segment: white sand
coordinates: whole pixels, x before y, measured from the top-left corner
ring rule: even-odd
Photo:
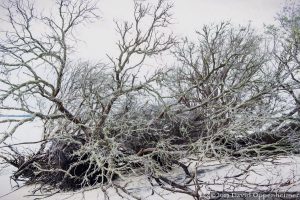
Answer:
[[[264,189],[271,189],[275,191],[300,191],[300,156],[291,156],[289,157],[283,157],[279,159],[274,163],[266,162],[251,167],[252,170],[247,177],[242,176],[239,178],[245,178],[249,184],[244,187],[236,187],[235,191],[241,190],[246,191],[250,191],[254,184],[259,184],[276,183],[271,187],[265,187]],[[128,191],[138,197],[149,200],[169,199],[174,200],[186,200],[193,199],[192,197],[182,194],[168,192],[163,190],[158,187],[154,187],[154,193],[146,177],[129,177],[130,182],[127,187]],[[238,169],[232,164],[220,163],[215,161],[211,161],[197,167],[197,173],[199,180],[206,182],[213,182],[220,183],[224,182],[226,176],[233,176],[240,173],[242,171]],[[79,200],[83,199],[92,200],[100,200],[105,199],[102,190],[98,188],[89,191],[72,193],[74,192],[56,194],[46,199],[51,200],[60,200],[64,199]],[[32,196],[26,196],[35,188],[32,186],[26,186],[8,195],[1,198],[1,200],[31,200],[37,198]],[[172,179],[179,183],[183,183],[185,180],[185,174],[179,169],[174,169],[172,173],[168,173],[168,177],[172,176]],[[1,176],[0,183],[0,194],[7,193],[9,187],[8,174]],[[228,190],[233,183],[238,183],[237,180],[231,180],[231,184],[217,185],[211,185],[210,188],[221,190]],[[114,200],[123,199],[117,193],[115,189],[111,188],[107,190],[110,199]],[[210,187],[203,187],[201,191],[206,192]],[[125,181],[119,181],[121,180],[115,182],[121,185],[125,184]],[[130,199],[133,199],[121,192],[119,192]],[[245,162],[244,169],[249,165]],[[193,163],[194,167],[197,163]]]

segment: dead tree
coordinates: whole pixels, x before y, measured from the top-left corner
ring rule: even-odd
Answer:
[[[16,130],[24,124],[38,119],[44,123],[43,139],[45,143],[36,154],[28,156],[11,154],[13,158],[21,156],[17,164],[18,170],[14,176],[16,180],[21,177],[29,178],[31,182],[62,189],[72,189],[95,184],[109,182],[116,176],[121,176],[131,170],[135,162],[140,162],[149,158],[136,155],[138,150],[124,143],[133,131],[147,129],[147,116],[142,116],[137,120],[131,117],[137,111],[132,109],[138,104],[142,105],[147,103],[136,96],[143,94],[147,96],[156,96],[154,83],[160,79],[163,72],[161,68],[145,75],[141,75],[145,60],[161,54],[173,46],[175,39],[167,30],[171,22],[170,10],[172,5],[160,0],[155,5],[139,2],[134,3],[133,22],[116,22],[116,30],[120,37],[116,44],[119,50],[118,56],[108,55],[108,62],[91,65],[87,62],[80,62],[71,59],[72,50],[75,46],[73,32],[77,28],[86,23],[96,20],[98,16],[96,4],[91,1],[77,1],[61,0],[56,2],[55,10],[48,16],[45,12],[39,16],[32,1],[10,1],[4,5],[8,15],[7,23],[10,28],[1,36],[0,51],[1,57],[0,64],[1,76],[0,107],[1,111],[8,112],[15,111],[30,114],[29,118],[1,120],[2,124],[12,124],[11,128],[1,133],[1,143],[14,134]],[[42,34],[36,31],[37,27],[41,27],[46,31]],[[57,180],[50,176],[53,171],[57,174]]]
[[[223,177],[221,184],[247,175],[253,166],[266,156],[284,153],[297,147],[299,127],[297,123],[291,123],[287,120],[298,121],[299,101],[295,91],[299,89],[297,72],[299,67],[298,56],[299,24],[294,12],[290,12],[292,21],[282,17],[282,34],[280,40],[276,37],[274,49],[270,52],[263,36],[259,35],[249,26],[236,27],[226,22],[210,26],[204,26],[202,30],[197,32],[197,41],[192,41],[186,38],[177,41],[170,31],[172,5],[163,0],[159,0],[156,5],[138,1],[134,2],[133,22],[116,22],[116,30],[120,38],[117,42],[118,55],[107,55],[107,62],[92,64],[87,61],[80,62],[72,58],[72,51],[75,46],[76,39],[72,33],[83,24],[98,19],[96,3],[89,1],[58,0],[52,14],[38,14],[34,6],[30,1],[17,0],[9,2],[3,6],[7,12],[8,29],[0,38],[0,112],[24,112],[30,116],[24,119],[1,119],[0,123],[12,125],[1,133],[0,143],[4,144],[1,158],[18,169],[12,177],[16,180],[27,180],[27,183],[40,184],[39,189],[49,191],[55,189],[59,191],[78,189],[88,186],[96,187],[106,185],[120,189],[127,194],[126,188],[119,187],[112,181],[117,177],[123,177],[133,172],[140,175],[146,175],[161,188],[174,192],[186,193],[196,199],[201,199],[201,187],[212,184],[199,179],[196,166],[191,170],[188,162],[184,163],[179,159],[189,156],[188,161],[195,159],[200,163],[210,158],[228,161],[238,167],[241,172]],[[23,155],[14,147],[18,144],[5,144],[6,140],[14,134],[18,128],[35,120],[41,120],[44,124],[44,131],[40,150],[29,155]],[[177,66],[161,66],[149,73],[142,73],[147,59],[159,56],[171,49]],[[163,174],[170,171],[175,166],[180,167],[187,178],[183,182],[179,182]],[[294,100],[294,105],[282,105],[282,93]],[[237,165],[240,160],[248,161],[249,156],[253,161],[244,166]],[[46,32],[38,33],[36,27],[42,27]],[[276,36],[277,32],[269,28],[272,37]],[[237,182],[229,182],[235,187]]]

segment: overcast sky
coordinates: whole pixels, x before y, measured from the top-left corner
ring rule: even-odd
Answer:
[[[195,31],[200,29],[204,24],[217,23],[223,21],[231,21],[234,25],[242,24],[246,25],[250,23],[255,27],[262,31],[263,24],[269,24],[274,23],[274,17],[281,9],[284,4],[287,0],[168,0],[174,3],[173,14],[173,21],[172,30],[176,35],[192,37]],[[130,20],[133,15],[133,0],[99,0],[98,6],[100,10],[101,19],[92,24],[89,24],[77,30],[76,35],[81,41],[78,45],[76,56],[85,59],[100,60],[104,58],[106,53],[111,54],[116,47],[115,43],[118,37],[115,31],[115,25],[113,20]],[[36,1],[36,5],[39,9],[48,10],[53,7],[54,0],[42,0]],[[157,0],[140,0],[142,1],[151,3],[155,3]],[[0,29],[5,30],[5,27],[1,26]],[[0,18],[2,14],[5,12],[0,12]]]
[[[254,26],[261,30],[264,24],[274,23],[274,16],[280,11],[286,0],[174,0],[173,17],[174,19],[172,29],[175,34],[182,36],[193,36],[195,30],[199,30],[204,24],[217,23],[223,21],[229,20],[234,24],[246,24],[250,23]],[[79,38],[86,42],[80,42],[79,55],[86,58],[99,59],[103,58],[106,53],[110,53],[114,47],[117,36],[114,30],[115,27],[112,19],[123,20],[128,19],[132,16],[133,2],[132,0],[100,0],[99,5],[102,19],[95,23],[87,26],[78,32]],[[151,3],[156,1],[147,1]]]

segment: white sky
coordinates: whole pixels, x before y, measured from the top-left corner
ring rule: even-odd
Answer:
[[[274,23],[274,16],[280,11],[286,0],[173,0],[174,4],[173,13],[174,22],[172,29],[175,34],[182,36],[193,36],[194,31],[200,29],[205,24],[216,23],[229,20],[234,24],[247,24],[251,21],[251,24],[259,29],[263,28],[263,23],[267,24]],[[99,5],[102,19],[93,24],[89,25],[77,32],[80,39],[84,41],[80,43],[80,47],[78,53],[81,57],[98,60],[104,58],[106,53],[112,53],[117,36],[114,30],[115,26],[114,27],[113,19],[123,20],[132,18],[133,0],[100,0]],[[145,2],[156,2],[150,0]]]

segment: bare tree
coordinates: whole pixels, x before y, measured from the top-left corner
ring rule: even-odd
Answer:
[[[87,22],[97,17],[95,4],[91,2],[86,2],[80,1],[73,3],[70,1],[61,1],[57,2],[58,12],[57,18],[44,16],[39,16],[36,12],[33,4],[28,1],[10,1],[4,6],[7,10],[8,14],[9,31],[2,35],[1,42],[1,82],[2,86],[1,97],[1,110],[25,112],[33,116],[24,120],[14,121],[15,125],[9,132],[2,133],[1,143],[8,137],[12,135],[19,126],[36,118],[39,118],[43,120],[65,118],[78,125],[86,132],[87,129],[79,118],[73,114],[60,98],[63,78],[70,62],[69,58],[71,51],[72,32],[75,27],[84,22]],[[40,34],[34,29],[38,22],[47,30],[44,34]],[[53,104],[58,112],[48,112]],[[16,80],[18,73],[21,80]],[[40,108],[36,106],[40,104]],[[12,101],[16,104],[10,103]]]
[[[255,165],[273,155],[280,155],[295,151],[299,126],[287,120],[298,120],[299,100],[297,94],[299,79],[297,74],[299,66],[298,57],[299,30],[298,7],[288,7],[285,14],[278,17],[282,27],[276,31],[272,26],[268,30],[273,39],[271,44],[261,35],[256,34],[250,25],[235,27],[226,21],[217,25],[204,26],[202,30],[196,32],[198,40],[194,41],[184,38],[178,41],[169,29],[172,20],[171,11],[172,5],[163,0],[158,0],[157,5],[134,1],[133,22],[115,22],[119,39],[116,44],[118,49],[118,55],[107,55],[107,62],[92,63],[75,60],[72,55],[76,46],[75,31],[81,26],[98,18],[96,2],[61,0],[57,1],[55,8],[48,16],[45,12],[39,15],[31,1],[16,0],[8,2],[2,6],[7,12],[7,22],[9,26],[0,37],[0,112],[25,113],[30,117],[23,119],[0,119],[0,124],[11,125],[1,135],[1,159],[17,168],[13,175],[14,180],[25,180],[29,183],[40,185],[39,190],[50,192],[83,188],[87,186],[107,188],[111,187],[128,195],[135,196],[124,187],[112,181],[117,177],[123,178],[129,174],[147,175],[153,187],[189,195],[196,199],[202,199],[203,186],[214,192],[214,185],[225,185],[224,190],[236,189],[241,186],[256,189],[262,185],[247,182],[247,177]],[[15,146],[20,144],[5,144],[6,140],[14,134],[18,128],[35,120],[41,120],[45,126],[39,151],[28,154],[20,153]],[[208,158],[213,158],[234,166],[236,172],[214,179],[214,183],[202,180],[198,176],[198,171]],[[161,66],[149,73],[144,73],[145,63],[152,58],[160,56],[170,49],[175,60],[175,66]],[[175,166],[179,166],[186,177],[180,181],[166,173]],[[294,105],[286,105],[282,100],[283,94],[294,100]],[[40,27],[45,31],[39,32]]]
[[[271,46],[272,54],[274,58],[276,64],[277,76],[277,81],[280,86],[279,86],[284,93],[292,99],[293,103],[293,107],[298,107],[299,103],[299,98],[297,92],[298,87],[299,89],[299,78],[297,74],[299,69],[299,28],[300,24],[299,19],[299,5],[294,2],[289,4],[284,8],[282,13],[277,16],[277,22],[279,22],[279,26],[268,26],[268,32],[270,36],[272,36],[273,45]],[[299,110],[296,109],[293,114]]]
[[[190,42],[185,37],[173,52],[179,63],[170,75],[166,84],[172,83],[172,87],[168,87],[170,91],[172,100],[176,106],[174,106],[173,112],[182,114],[186,116],[195,130],[192,137],[201,138],[201,142],[206,137],[218,142],[225,142],[223,136],[230,135],[240,136],[247,133],[252,129],[255,123],[257,127],[265,122],[255,118],[264,113],[271,112],[274,108],[271,103],[272,97],[271,93],[273,89],[272,85],[266,80],[271,78],[266,76],[267,62],[267,52],[263,50],[262,45],[263,38],[255,34],[253,29],[250,26],[233,28],[229,23],[220,23],[222,24],[211,26],[204,26],[202,31],[197,32],[198,38],[197,42]]]
[[[267,32],[270,42],[269,49],[272,60],[272,65],[274,73],[274,79],[273,84],[276,85],[276,93],[280,96],[281,102],[278,106],[281,110],[281,115],[271,127],[273,129],[277,128],[288,134],[288,140],[293,143],[293,153],[299,153],[299,138],[296,136],[299,129],[299,78],[298,71],[299,73],[299,44],[300,40],[299,33],[300,24],[299,17],[299,5],[295,2],[291,2],[284,7],[281,13],[277,15],[277,19],[278,25],[272,25],[267,27]]]
[[[239,187],[244,187],[256,191],[261,185],[247,181],[247,177],[254,165],[263,165],[264,161],[272,155],[285,155],[298,151],[295,145],[297,130],[297,125],[292,124],[284,125],[283,121],[292,115],[286,115],[286,107],[282,105],[281,86],[277,81],[278,73],[273,66],[274,62],[267,48],[269,44],[265,38],[256,34],[250,26],[233,27],[230,23],[222,23],[218,25],[204,26],[202,31],[197,32],[198,37],[195,43],[185,38],[175,47],[174,54],[178,61],[177,66],[173,68],[162,82],[169,92],[164,98],[168,99],[168,105],[159,116],[160,118],[176,116],[180,119],[182,133],[189,142],[186,149],[188,155],[193,155],[190,164],[195,159],[200,163],[192,168],[187,168],[189,161],[185,166],[188,179],[179,183],[173,179],[159,175],[154,177],[161,182],[164,189],[175,192],[184,193],[189,195],[196,199],[201,199],[206,190],[215,191],[218,185],[224,186],[223,191],[234,191]],[[199,170],[208,158],[213,158],[234,166],[240,173],[215,179],[213,183],[201,180],[197,175]],[[263,186],[270,187],[283,183],[270,183]]]
[[[18,167],[18,171],[13,175],[16,180],[21,176],[29,178],[31,182],[50,185],[61,189],[81,187],[85,185],[92,185],[110,180],[116,175],[120,176],[129,169],[128,163],[138,163],[137,158],[142,155],[132,149],[128,149],[122,140],[135,129],[140,129],[139,123],[127,122],[136,111],[132,109],[139,103],[146,103],[133,96],[143,93],[155,94],[153,83],[161,77],[162,69],[158,69],[154,72],[146,75],[141,75],[141,70],[146,59],[160,54],[172,47],[175,41],[173,35],[165,33],[171,21],[170,9],[172,5],[161,0],[155,5],[138,2],[134,2],[134,22],[116,22],[116,30],[120,37],[117,45],[120,54],[116,57],[108,55],[109,62],[91,65],[87,62],[79,63],[71,57],[75,39],[72,33],[75,28],[83,24],[98,19],[96,3],[88,1],[75,1],[61,0],[56,2],[56,10],[50,16],[38,15],[31,1],[9,1],[4,7],[8,13],[8,22],[10,29],[2,36],[0,49],[1,55],[1,110],[6,112],[17,111],[30,114],[30,118],[1,120],[1,123],[12,123],[12,128],[2,133],[2,143],[24,124],[39,118],[45,124],[42,148],[36,154],[28,156],[22,156],[11,153],[12,159],[2,158]],[[42,35],[35,30],[37,26],[42,26],[46,31]],[[49,173],[57,173],[58,180],[53,180]],[[142,116],[143,128],[147,127]]]

